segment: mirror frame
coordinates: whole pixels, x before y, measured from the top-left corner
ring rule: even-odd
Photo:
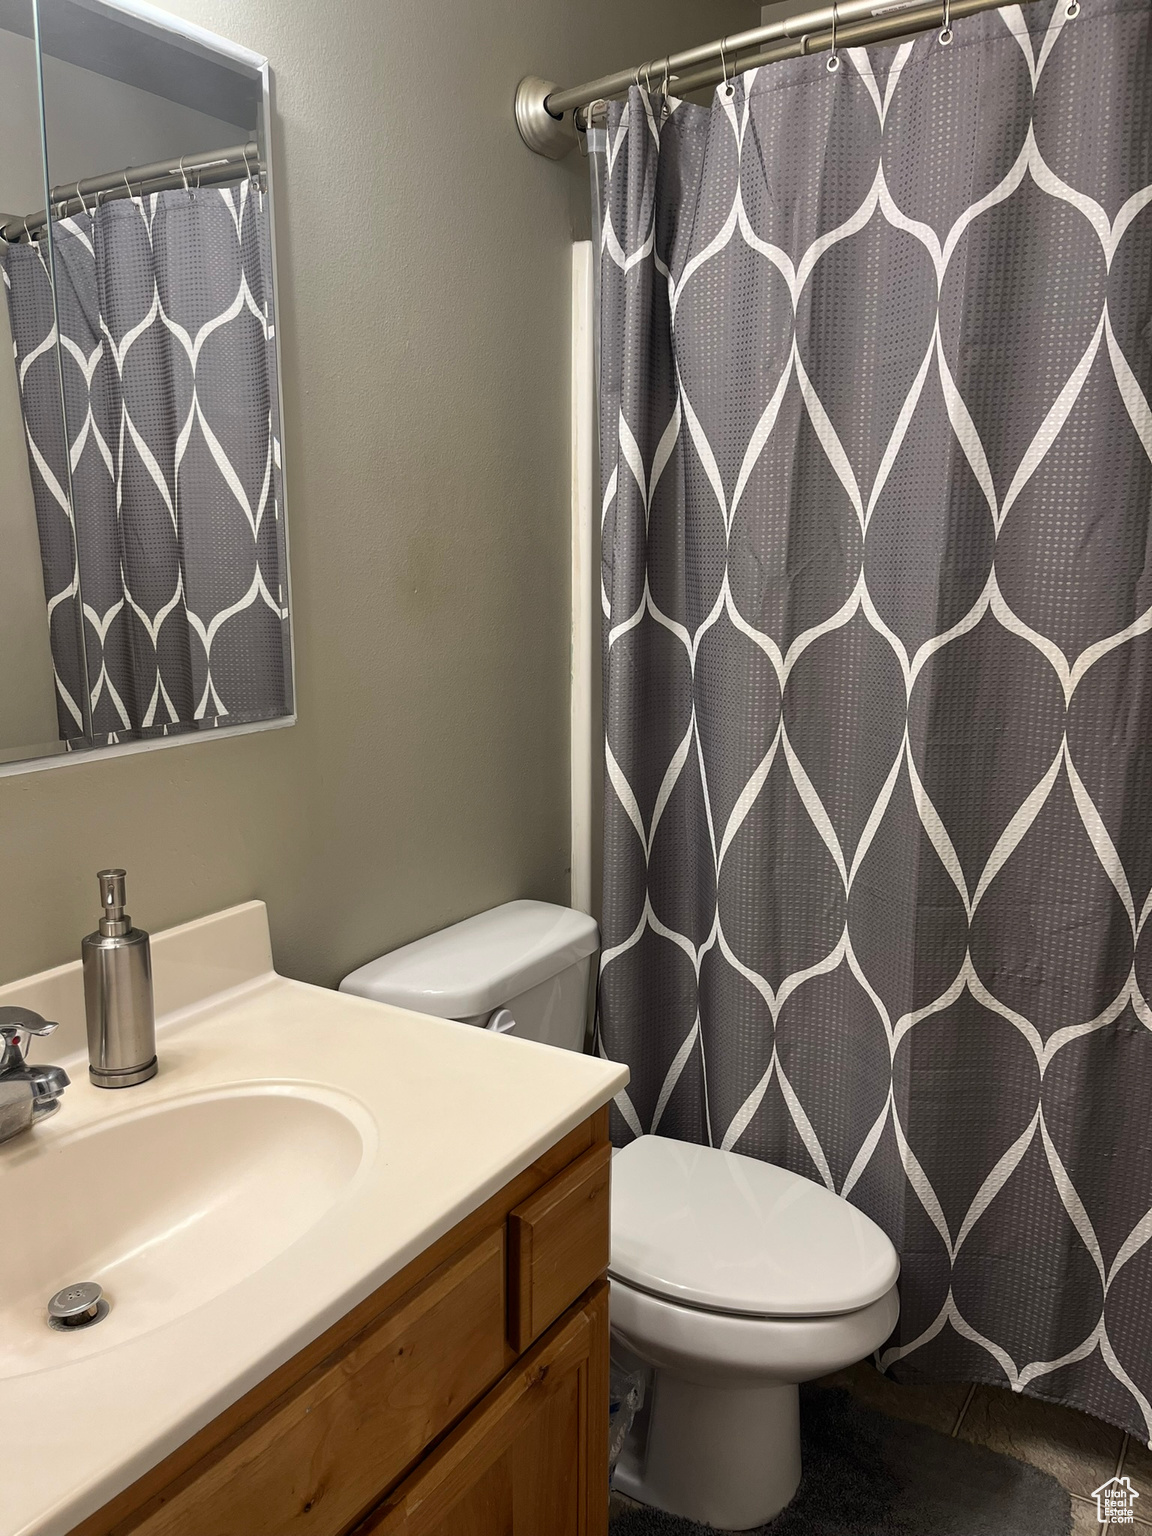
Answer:
[[[280,507],[285,568],[284,581],[288,612],[288,661],[292,711],[272,719],[117,744],[0,762],[0,778],[117,758],[121,756],[161,750],[287,728],[297,723],[297,676],[295,652],[295,620],[292,594],[285,435],[279,277],[277,258],[272,121],[272,71],[267,57],[151,4],[146,0],[79,0],[84,9],[123,15],[249,67],[260,77],[260,114],[258,138],[264,161],[271,275],[275,371],[280,424]],[[40,45],[40,0],[32,0],[40,109],[39,136],[47,190],[50,160],[45,123],[42,57]],[[51,249],[51,225],[47,234]]]

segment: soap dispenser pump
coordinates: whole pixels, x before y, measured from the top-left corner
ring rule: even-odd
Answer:
[[[158,1070],[155,1042],[154,1011],[149,934],[133,927],[126,911],[126,875],[124,869],[109,869],[98,872],[102,909],[98,930],[82,939],[82,953],[90,1080],[102,1088],[123,1088],[149,1080]]]

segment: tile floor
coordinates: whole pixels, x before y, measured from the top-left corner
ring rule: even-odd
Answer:
[[[845,1387],[878,1412],[925,1425],[1023,1460],[1052,1475],[1072,1496],[1073,1536],[1152,1536],[1152,1450],[1120,1430],[1077,1411],[993,1387],[963,1384],[901,1385],[882,1375],[867,1361],[824,1379],[824,1385]],[[1134,1525],[1100,1525],[1091,1491],[1114,1475],[1127,1475],[1141,1495],[1146,1519],[1136,1518]],[[623,1509],[629,1502],[614,1494],[614,1506]]]

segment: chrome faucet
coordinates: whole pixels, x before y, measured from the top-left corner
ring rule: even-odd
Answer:
[[[28,1130],[36,1123],[54,1113],[60,1106],[60,1098],[69,1083],[68,1075],[62,1067],[27,1063],[26,1054],[30,1036],[46,1036],[56,1029],[56,1023],[46,1021],[30,1009],[8,1006],[0,1008],[0,1143]]]

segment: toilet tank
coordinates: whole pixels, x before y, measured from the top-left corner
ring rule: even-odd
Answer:
[[[519,899],[474,916],[379,957],[344,977],[339,990],[415,1011],[485,1027],[575,1051],[583,1051],[590,965],[598,947],[598,928],[591,916],[553,904]]]

